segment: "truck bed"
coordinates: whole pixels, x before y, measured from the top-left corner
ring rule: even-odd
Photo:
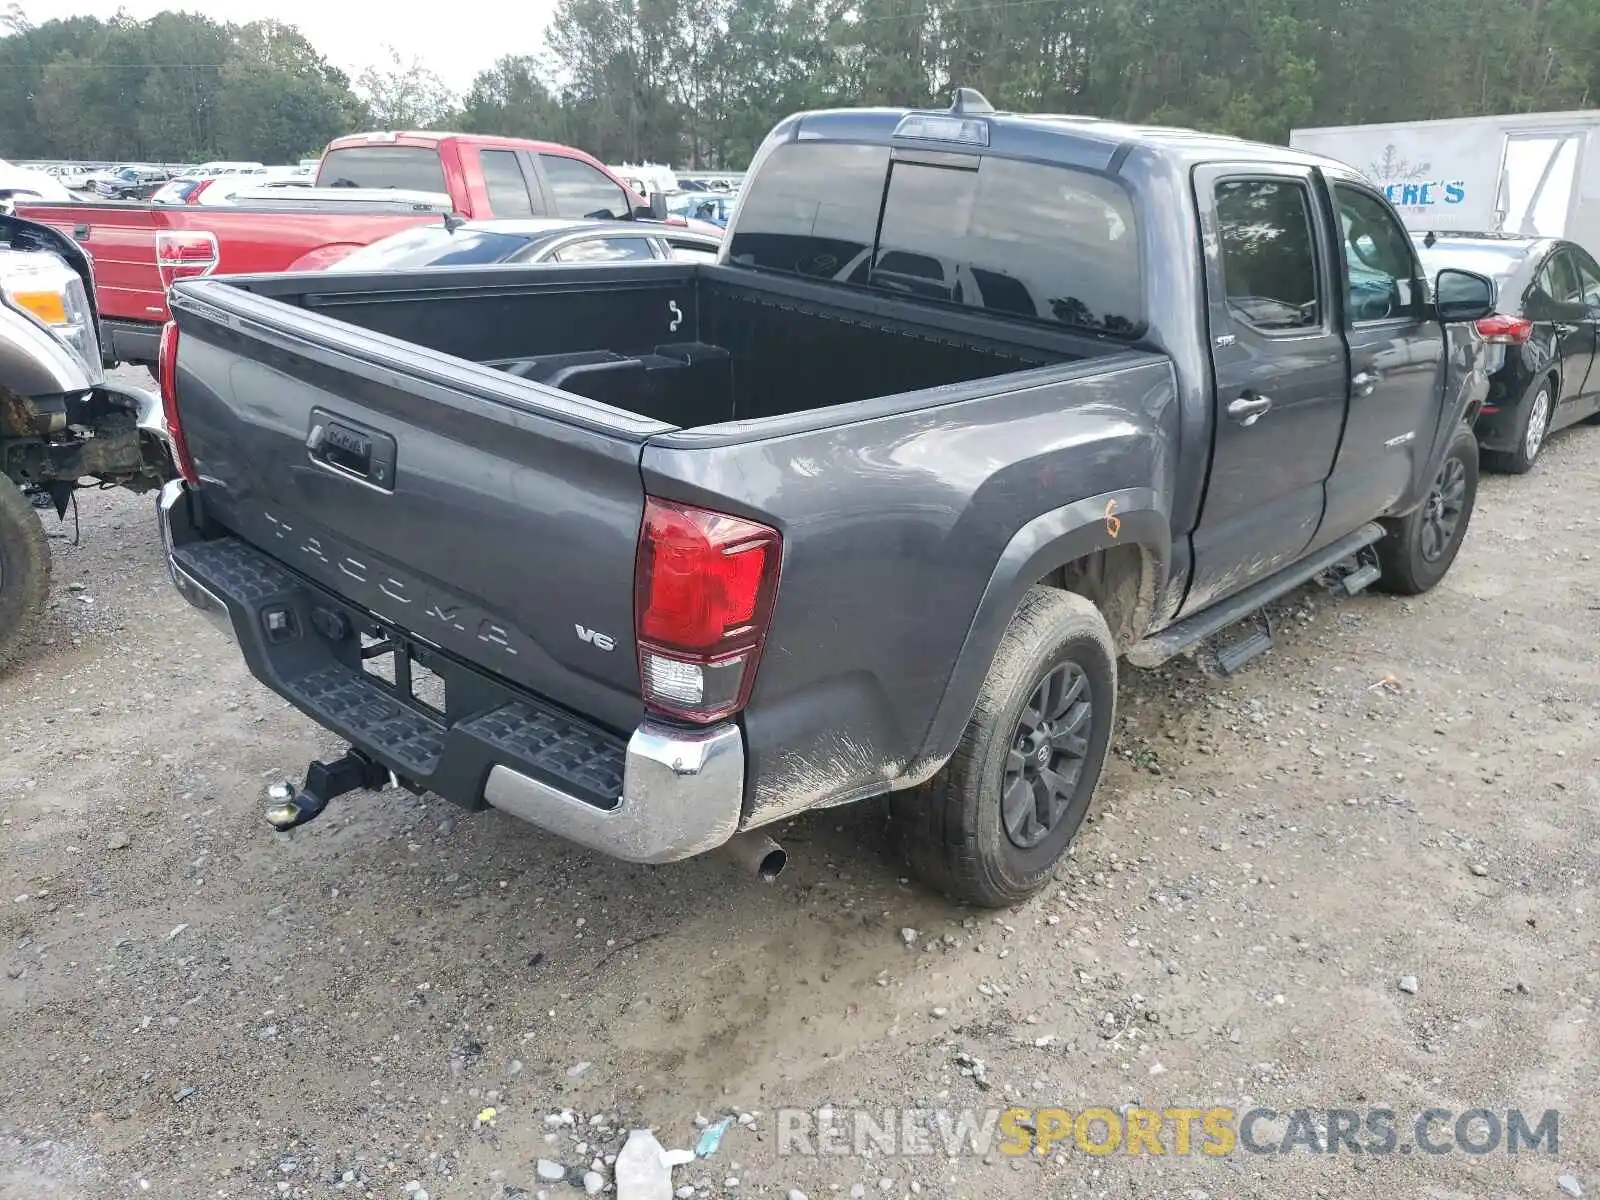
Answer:
[[[788,415],[981,379],[1120,351],[1125,347],[1042,328],[1035,334],[987,318],[938,311],[878,297],[841,295],[840,289],[701,263],[618,268],[518,268],[357,276],[282,276],[232,281],[256,294],[408,343],[679,428]]]

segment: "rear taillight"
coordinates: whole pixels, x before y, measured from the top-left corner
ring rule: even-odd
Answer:
[[[635,614],[641,685],[646,704],[651,710],[698,723],[717,721],[744,708],[752,687],[778,584],[782,544],[779,532],[759,523],[676,502],[647,498],[637,555]]]
[[[216,237],[208,231],[161,230],[156,235],[156,263],[163,290],[169,289],[176,280],[205,276],[215,269],[219,260],[219,250]]]
[[[1475,324],[1477,332],[1486,341],[1492,343],[1522,345],[1529,341],[1533,332],[1533,321],[1500,313],[1479,319]]]
[[[176,381],[176,365],[179,340],[179,331],[175,321],[168,319],[163,328],[159,345],[157,371],[165,421],[175,463],[182,477],[191,485],[198,485],[199,478],[186,444],[177,406]]]

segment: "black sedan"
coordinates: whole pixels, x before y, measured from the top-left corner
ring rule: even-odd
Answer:
[[[688,229],[650,223],[536,218],[469,221],[454,220],[409,228],[356,250],[326,269],[341,272],[369,272],[512,263],[609,263],[664,260],[715,261],[720,238]]]
[[[1418,236],[1417,247],[1429,278],[1444,268],[1460,268],[1491,277],[1497,285],[1497,314],[1478,321],[1477,328],[1494,357],[1489,360],[1490,390],[1476,428],[1486,467],[1519,475],[1530,470],[1549,434],[1575,422],[1600,419],[1600,265],[1582,246],[1564,240],[1500,234],[1441,233]]]

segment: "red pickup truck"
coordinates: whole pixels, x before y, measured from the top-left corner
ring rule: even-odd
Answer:
[[[465,218],[541,216],[641,219],[661,215],[593,158],[572,147],[523,139],[476,135],[401,132],[356,134],[334,140],[322,154],[314,189],[283,189],[284,197],[269,204],[213,207],[120,202],[18,204],[17,215],[48,224],[74,238],[92,256],[102,327],[102,345],[107,359],[155,367],[161,329],[168,316],[166,290],[175,279],[209,275],[319,269],[363,246],[409,226],[442,219],[437,204],[406,204],[406,193],[428,193]],[[394,191],[397,199],[383,203],[332,203],[329,188]]]

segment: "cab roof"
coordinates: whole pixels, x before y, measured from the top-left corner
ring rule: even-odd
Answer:
[[[823,110],[799,114],[778,127],[795,140],[830,140],[881,143],[929,150],[982,151],[1110,172],[1134,149],[1144,149],[1166,158],[1192,163],[1219,161],[1263,161],[1351,172],[1351,167],[1334,159],[1288,147],[1177,127],[1124,122],[1075,114],[1022,114],[995,110],[972,89],[958,89],[956,100],[949,109],[876,108]],[[987,126],[987,145],[896,136],[903,122],[912,117],[973,119]]]

